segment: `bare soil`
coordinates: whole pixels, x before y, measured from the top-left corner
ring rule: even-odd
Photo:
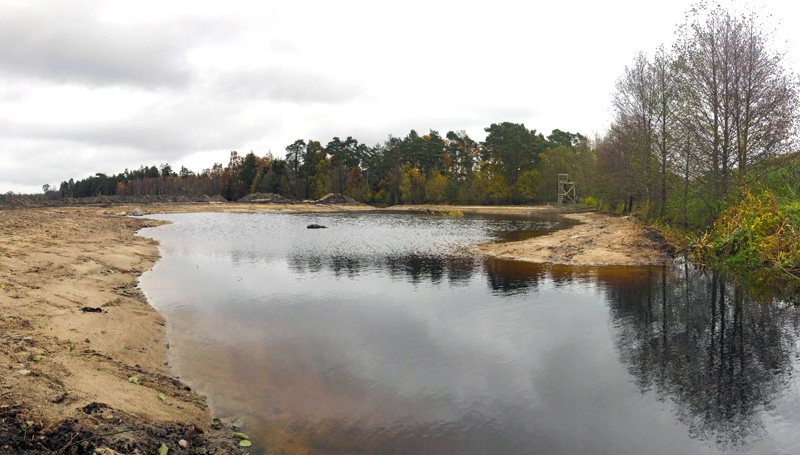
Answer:
[[[165,360],[164,319],[148,304],[136,286],[138,276],[159,258],[155,243],[133,234],[141,228],[161,224],[152,220],[102,215],[96,211],[77,209],[28,209],[0,211],[0,388],[0,453],[93,453],[95,449],[114,449],[123,453],[155,453],[162,443],[177,451],[180,438],[186,440],[189,447],[206,447],[218,453],[239,453],[235,445],[209,429],[210,417],[203,399],[170,375]],[[68,446],[87,437],[133,429],[119,435],[95,439]]]

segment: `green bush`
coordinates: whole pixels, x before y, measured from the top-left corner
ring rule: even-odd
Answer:
[[[690,247],[695,257],[701,260],[715,259],[736,269],[759,273],[776,273],[800,279],[800,208],[798,203],[782,207],[777,204],[775,194],[766,190],[757,196],[746,191],[739,202],[728,209],[717,219],[711,230],[693,239],[690,243]]]

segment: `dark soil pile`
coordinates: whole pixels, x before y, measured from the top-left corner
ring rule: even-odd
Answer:
[[[279,204],[294,204],[298,202],[284,197],[278,194],[272,193],[252,193],[241,198],[236,202],[245,203],[256,203]]]
[[[359,202],[348,196],[338,193],[330,193],[314,202],[317,204],[334,205],[357,206],[366,206],[366,204]]]
[[[80,410],[85,417],[82,422],[77,419],[67,419],[54,428],[44,429],[39,422],[27,421],[23,417],[24,413],[18,406],[3,406],[0,411],[0,453],[17,454],[99,454],[157,453],[163,443],[171,453],[195,453],[240,454],[244,451],[236,445],[236,439],[231,436],[232,430],[224,428],[204,432],[189,424],[154,424],[135,417],[101,403],[92,403]],[[180,446],[181,439],[186,449]]]

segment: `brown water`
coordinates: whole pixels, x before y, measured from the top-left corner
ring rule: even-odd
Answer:
[[[167,318],[171,360],[182,380],[209,397],[215,416],[241,418],[254,442],[252,453],[479,454],[555,454],[800,453],[800,383],[798,379],[800,320],[797,307],[783,300],[755,300],[747,290],[687,266],[641,267],[557,267],[484,259],[470,253],[471,244],[535,235],[560,227],[557,219],[485,217],[456,218],[402,214],[314,215],[258,214],[185,214],[158,216],[175,224],[143,231],[161,242],[162,260],[140,280],[147,297]],[[309,223],[328,225],[326,230],[305,230]]]

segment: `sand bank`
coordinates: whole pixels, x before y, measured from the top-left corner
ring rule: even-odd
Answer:
[[[592,212],[586,213],[565,214],[562,216],[582,222],[580,224],[542,236],[516,242],[485,244],[478,247],[479,251],[489,256],[505,259],[569,265],[658,265],[670,260],[664,239],[660,234],[634,218],[614,216]]]

